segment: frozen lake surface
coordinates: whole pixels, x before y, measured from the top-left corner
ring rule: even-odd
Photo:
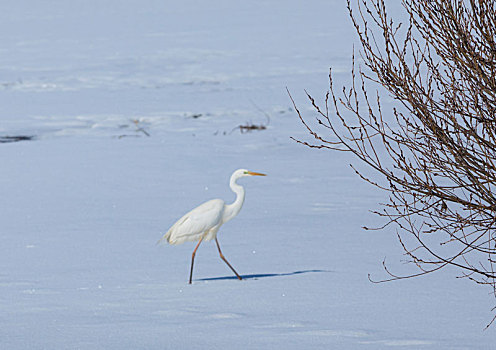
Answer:
[[[324,96],[329,66],[333,66],[337,85],[348,82],[353,35],[343,1],[157,1],[3,1],[0,6],[0,136],[31,135],[34,140],[0,144],[1,225],[0,264],[0,344],[6,349],[492,349],[494,329],[482,330],[490,320],[493,301],[485,288],[455,278],[455,270],[395,283],[371,284],[366,276],[385,277],[381,264],[385,256],[394,271],[408,271],[393,229],[371,232],[360,228],[382,223],[368,211],[387,199],[357,178],[348,165],[352,160],[348,155],[307,149],[290,140],[290,136],[307,137],[293,110],[285,88],[290,88],[301,109],[311,114],[302,89]],[[237,218],[222,227],[218,236],[225,255],[245,279],[239,282],[219,258],[214,243],[204,242],[197,253],[193,286],[186,283],[193,244],[157,247],[156,242],[182,214],[210,198],[235,199],[227,184],[232,171],[241,167],[269,175],[240,180],[247,192],[245,204]],[[265,129],[242,133],[239,125],[264,125]]]

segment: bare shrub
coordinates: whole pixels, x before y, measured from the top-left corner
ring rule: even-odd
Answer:
[[[321,107],[307,92],[310,102],[318,115],[316,121],[304,117],[295,105],[300,120],[313,137],[313,141],[295,140],[310,147],[351,152],[361,163],[373,169],[383,181],[375,181],[360,174],[363,179],[389,194],[389,201],[377,214],[387,218],[386,225],[397,225],[397,234],[405,253],[418,269],[416,273],[404,276],[395,275],[385,266],[391,281],[428,274],[448,266],[455,267],[462,277],[492,288],[492,294],[496,296],[496,46],[496,2],[469,0],[403,0],[402,5],[408,20],[398,24],[388,15],[385,0],[359,0],[354,6],[348,1],[348,10],[361,45],[360,52],[361,62],[353,56],[352,86],[336,93],[330,73],[330,88]],[[396,106],[387,112],[381,108],[384,91]],[[380,90],[369,94],[371,84]]]

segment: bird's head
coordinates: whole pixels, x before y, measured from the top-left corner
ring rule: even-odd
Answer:
[[[266,174],[255,172],[250,171],[246,169],[238,169],[233,173],[233,177],[235,178],[239,178],[249,176],[266,176]]]

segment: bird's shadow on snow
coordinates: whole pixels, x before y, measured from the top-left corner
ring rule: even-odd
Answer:
[[[280,277],[297,275],[311,273],[325,273],[334,272],[329,270],[324,270],[314,269],[312,270],[303,270],[285,273],[275,273],[257,274],[241,275],[243,280],[255,280],[263,278],[267,278]],[[196,281],[207,281],[230,280],[237,280],[237,276],[221,276],[223,277],[218,277],[206,278],[196,279]]]

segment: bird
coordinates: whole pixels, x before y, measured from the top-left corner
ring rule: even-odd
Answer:
[[[187,213],[174,223],[158,242],[159,243],[166,242],[172,245],[177,245],[189,241],[198,241],[193,251],[191,261],[189,280],[190,285],[192,282],[193,270],[195,255],[202,241],[208,241],[215,239],[216,244],[220,257],[228,266],[240,281],[242,278],[231,265],[222,253],[217,237],[217,233],[222,225],[234,218],[240,211],[243,205],[245,197],[245,191],[243,186],[237,184],[237,180],[244,177],[253,176],[266,176],[266,174],[249,171],[245,169],[238,169],[232,173],[229,184],[232,191],[236,194],[236,198],[234,202],[230,204],[226,204],[222,199],[212,199],[198,206]]]

